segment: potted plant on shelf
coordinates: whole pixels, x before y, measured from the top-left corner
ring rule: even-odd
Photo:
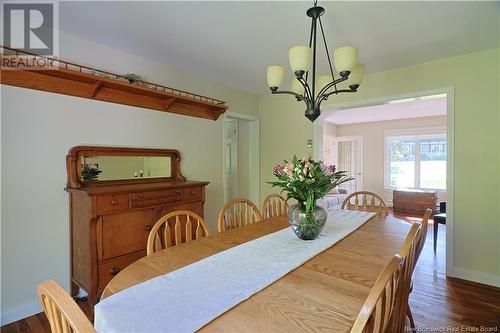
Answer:
[[[317,238],[325,225],[327,214],[326,210],[322,207],[316,205],[316,200],[323,197],[334,188],[343,183],[353,180],[353,178],[347,176],[345,171],[337,171],[335,165],[328,165],[321,161],[314,161],[308,155],[299,160],[295,155],[290,161],[284,161],[283,165],[277,164],[272,172],[279,180],[270,182],[267,182],[273,186],[281,188],[281,192],[286,192],[287,200],[292,198],[297,200],[297,204],[289,208],[289,221],[292,228],[295,233],[300,239],[307,240],[311,240]]]
[[[82,170],[81,174],[84,181],[93,181],[97,180],[99,175],[103,171],[99,170],[98,164],[88,163],[90,164],[84,164]]]

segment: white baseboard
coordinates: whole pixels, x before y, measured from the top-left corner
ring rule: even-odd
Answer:
[[[5,325],[16,321],[33,315],[42,312],[41,306],[38,300],[27,303],[15,308],[1,313],[0,318],[0,325]]]
[[[483,284],[498,287],[500,287],[500,276],[492,274],[477,271],[459,267],[454,266],[453,270],[453,274],[451,276],[462,279],[480,283]]]

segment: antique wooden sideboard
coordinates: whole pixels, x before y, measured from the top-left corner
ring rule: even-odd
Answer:
[[[203,217],[205,196],[205,187],[209,182],[195,181],[187,181],[180,173],[180,153],[174,150],[78,146],[71,149],[67,156],[68,181],[66,190],[69,194],[71,247],[71,266],[72,294],[76,295],[79,286],[85,290],[92,305],[97,302],[103,290],[114,275],[131,263],[146,255],[146,243],[149,232],[156,221],[165,214],[177,210],[190,210]],[[145,156],[164,157],[170,160],[170,176],[162,177],[139,178],[110,180],[84,180],[83,171],[85,156],[94,158],[97,156],[129,156],[137,158]]]

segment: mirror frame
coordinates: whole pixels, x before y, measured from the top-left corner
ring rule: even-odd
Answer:
[[[186,178],[181,174],[180,167],[180,154],[178,150],[170,149],[141,148],[125,147],[86,146],[85,146],[76,146],[70,149],[66,157],[66,164],[68,178],[67,183],[67,188],[78,188],[92,186],[132,184],[165,181],[186,181]],[[90,181],[83,181],[81,178],[81,156],[162,156],[171,158],[171,176],[167,177],[128,179],[114,180]]]

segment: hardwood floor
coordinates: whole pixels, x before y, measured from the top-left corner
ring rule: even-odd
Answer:
[[[430,221],[428,236],[413,277],[414,288],[409,300],[418,332],[489,332],[500,332],[500,289],[457,279],[445,278],[445,225],[439,225],[437,255],[433,251],[433,244],[432,221]],[[50,328],[45,315],[41,313],[1,327],[1,333],[25,332],[50,333]],[[395,214],[396,217],[412,222],[419,221],[418,217]],[[80,306],[86,314],[90,315],[90,308],[87,302],[79,302]]]

